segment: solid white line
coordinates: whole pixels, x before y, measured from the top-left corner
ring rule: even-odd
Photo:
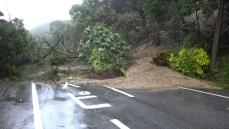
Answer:
[[[111,105],[107,103],[103,104],[91,105],[87,105],[85,104],[80,100],[85,99],[97,98],[98,97],[94,95],[88,96],[76,97],[72,94],[71,93],[67,93],[72,100],[78,104],[81,108],[86,109],[95,109],[102,108],[111,107]]]
[[[108,88],[122,94],[127,96],[130,97],[136,97],[132,95],[123,91],[116,89],[115,88],[106,86]]]
[[[34,118],[34,123],[35,129],[43,129],[42,124],[40,113],[39,107],[39,103],[36,89],[36,86],[34,82],[32,82],[32,94],[33,108],[34,112],[33,110]]]
[[[130,129],[130,128],[123,124],[123,123],[116,119],[113,119],[109,121],[111,121],[111,122],[121,129]]]
[[[204,94],[212,95],[215,96],[223,98],[229,99],[229,97],[227,96],[225,96],[221,95],[208,92],[206,92],[202,91],[189,88],[181,87],[178,88],[191,91],[198,92]]]

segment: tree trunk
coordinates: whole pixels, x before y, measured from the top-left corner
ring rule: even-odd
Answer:
[[[212,46],[211,59],[211,67],[214,67],[216,63],[217,58],[218,48],[220,38],[220,34],[222,23],[223,14],[224,8],[224,0],[221,0],[220,3],[218,14],[215,29],[213,42]]]
[[[198,32],[201,33],[199,19],[198,12],[197,3],[195,1],[195,11],[196,21],[197,19]]]

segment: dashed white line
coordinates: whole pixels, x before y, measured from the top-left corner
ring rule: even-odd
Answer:
[[[109,120],[114,124],[119,128],[122,129],[130,129],[130,128],[123,124],[123,123],[116,119],[111,119],[113,120]]]
[[[221,95],[208,92],[206,92],[202,91],[189,88],[181,87],[178,88],[182,89],[192,91],[204,94],[206,94],[219,97],[229,99],[229,97],[227,96],[225,96]]]
[[[107,103],[94,105],[87,105],[85,104],[80,100],[85,99],[97,98],[98,97],[94,95],[88,96],[76,97],[72,94],[71,93],[67,93],[72,100],[78,104],[81,108],[86,109],[95,109],[102,108],[111,107],[111,105]]]
[[[33,110],[34,118],[34,123],[35,129],[43,129],[42,124],[40,113],[39,107],[39,103],[36,89],[36,86],[34,82],[32,82],[32,94],[33,108],[34,112]]]
[[[125,92],[112,87],[105,86],[108,88],[122,94],[127,96],[130,97],[135,97],[135,96]]]

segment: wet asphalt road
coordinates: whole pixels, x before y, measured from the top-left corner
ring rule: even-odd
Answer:
[[[36,84],[37,95],[39,100],[39,107],[41,123],[44,129],[129,129],[208,129],[229,129],[229,99],[200,93],[178,88],[159,90],[121,90],[135,97],[129,97],[124,94],[115,91],[106,87],[92,87],[82,86],[77,88],[75,87],[60,85]],[[27,82],[9,86],[0,99],[0,129],[35,129],[33,100],[31,83],[25,83]],[[199,89],[199,90],[218,94],[226,96],[229,96],[229,93],[222,90],[217,91],[204,89]]]

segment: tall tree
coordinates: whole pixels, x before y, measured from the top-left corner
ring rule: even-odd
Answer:
[[[0,11],[0,17],[5,15]]]
[[[214,67],[216,63],[218,50],[219,43],[220,37],[221,28],[222,24],[223,12],[224,10],[225,0],[220,0],[220,3],[218,11],[217,22],[215,28],[213,43],[212,47],[211,56],[211,67]]]

